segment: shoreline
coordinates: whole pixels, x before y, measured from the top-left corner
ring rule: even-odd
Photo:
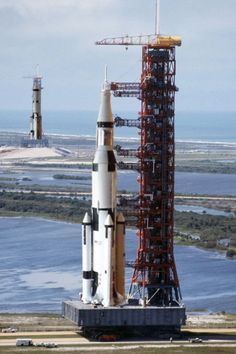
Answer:
[[[185,138],[187,139],[181,138],[179,138],[174,141],[179,144],[183,143],[205,145],[203,144],[212,145],[216,145],[231,146],[236,147],[236,143],[235,140],[221,140],[223,141],[215,140],[204,140],[197,138]],[[64,138],[68,139],[72,138],[79,139],[83,139],[89,141],[95,141],[96,137],[95,135],[85,134],[61,133],[57,133],[49,132],[44,135],[44,136],[49,138],[52,137],[60,138],[64,139]],[[10,134],[14,134],[19,136],[23,136],[27,135],[28,137],[28,133],[27,131],[23,131],[7,129],[0,129],[0,135],[4,133]],[[136,134],[135,136],[115,136],[115,140],[121,141],[125,141],[130,140],[134,142],[137,142],[141,139],[139,139]]]
[[[25,215],[14,213],[7,213],[4,215],[5,214],[0,214],[0,219],[32,219],[56,223],[62,223],[70,225],[77,225],[81,227],[82,223],[82,219],[78,221],[71,221],[73,220],[68,221],[64,219],[55,219],[49,216],[39,216],[31,214]],[[218,254],[221,254],[224,258],[229,260],[236,261],[236,255],[230,256],[232,257],[227,256],[227,251],[226,249],[222,249],[215,247],[209,247],[205,246],[205,247],[201,244],[194,243],[197,241],[190,242],[192,241],[190,241],[178,240],[178,233],[174,238],[174,247],[179,246],[191,247],[207,252],[214,252]],[[127,230],[135,232],[136,229],[131,227],[127,227]]]

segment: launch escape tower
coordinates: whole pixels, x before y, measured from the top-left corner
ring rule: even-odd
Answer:
[[[118,165],[123,169],[136,169],[139,173],[138,181],[140,186],[138,198],[133,200],[122,198],[120,202],[127,221],[131,216],[138,230],[138,248],[130,287],[129,296],[140,300],[145,304],[156,306],[178,306],[181,301],[181,296],[173,251],[174,205],[175,142],[174,126],[175,106],[175,93],[178,89],[175,85],[176,64],[175,55],[175,47],[181,45],[181,38],[158,35],[151,36],[125,37],[105,39],[95,44],[102,45],[142,45],[142,70],[140,83],[112,83],[112,88],[115,97],[136,97],[141,100],[141,114],[137,120],[127,119],[116,117],[115,122],[116,126],[138,127],[140,137],[140,145],[136,151],[124,149],[117,145],[117,154],[126,157],[137,157],[137,162],[133,164],[123,162]]]

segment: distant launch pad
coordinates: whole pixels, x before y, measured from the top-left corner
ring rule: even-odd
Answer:
[[[37,74],[38,75],[36,75],[32,77],[26,77],[28,78],[32,78],[33,80],[32,95],[32,114],[30,118],[30,131],[28,137],[23,138],[21,143],[22,147],[48,147],[48,140],[43,134],[42,118],[41,107],[41,101],[42,81],[42,77]]]

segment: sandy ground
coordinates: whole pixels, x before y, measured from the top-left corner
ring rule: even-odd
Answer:
[[[222,329],[232,329],[236,334],[236,317],[235,315],[231,315],[216,313],[213,313],[209,314],[187,314],[187,318],[186,325],[187,329],[193,329],[199,328],[204,329],[208,328],[217,329],[215,328]]]
[[[36,314],[0,314],[0,328],[9,328],[7,327],[15,328],[19,331],[24,331],[22,332],[31,331],[48,331],[52,332],[59,331],[75,331],[79,328],[71,322],[58,315],[54,315],[40,314],[42,315]]]
[[[41,147],[43,148],[19,148],[13,147],[7,146],[9,147],[0,147],[0,159],[14,159],[41,158],[56,157],[61,156],[61,154],[53,148]]]
[[[215,325],[218,324],[218,325],[226,323],[226,319],[225,315],[221,314],[217,314],[201,315],[194,315],[188,314],[187,319],[187,326],[196,327],[203,327],[211,325]]]

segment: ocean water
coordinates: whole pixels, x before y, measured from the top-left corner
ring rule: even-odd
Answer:
[[[235,142],[236,120],[236,112],[182,112],[176,111],[176,140],[208,141],[231,142]],[[43,128],[45,134],[59,134],[72,135],[95,136],[96,127],[97,111],[43,111]],[[0,110],[0,131],[4,131],[29,132],[29,118],[31,114],[30,110],[26,111],[7,111]],[[115,129],[115,137],[137,137],[137,129],[124,127]],[[124,112],[113,112],[113,114],[126,118],[136,119],[138,117],[137,112]]]
[[[77,298],[81,289],[81,225],[61,222],[49,221],[37,218],[0,218],[0,235],[1,249],[0,260],[1,264],[0,273],[0,312],[60,312],[62,300]],[[236,313],[236,284],[235,280],[236,266],[236,260],[226,259],[224,255],[216,252],[201,250],[194,247],[176,246],[175,251],[176,263],[184,302],[188,311],[205,309],[209,311],[224,311]],[[134,260],[137,246],[137,238],[134,231],[128,230],[126,237],[126,260]],[[128,289],[132,272],[130,268],[126,270],[126,288]]]

